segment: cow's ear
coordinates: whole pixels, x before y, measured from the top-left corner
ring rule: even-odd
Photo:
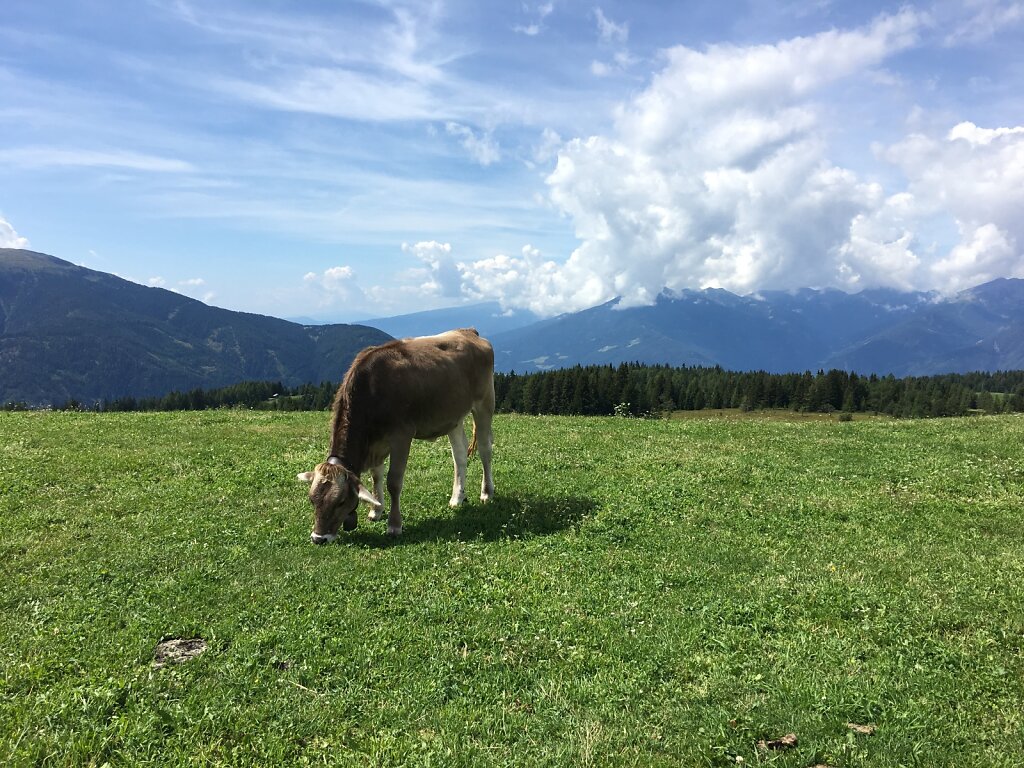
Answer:
[[[304,472],[297,475],[297,479],[300,481],[308,484],[311,483],[314,477],[314,472]]]
[[[357,486],[357,495],[360,500],[375,507],[380,507],[380,503],[376,497],[360,482]]]

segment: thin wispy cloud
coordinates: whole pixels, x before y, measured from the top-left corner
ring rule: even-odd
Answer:
[[[30,168],[65,167],[101,167],[160,173],[184,173],[196,170],[190,163],[179,159],[162,157],[129,151],[111,151],[49,147],[19,147],[17,148],[0,150],[0,162]]]
[[[518,33],[531,37],[539,35],[544,29],[544,23],[548,16],[550,16],[554,10],[554,2],[546,2],[531,6],[524,3],[524,14],[532,20],[527,23],[514,25],[513,30]]]
[[[488,132],[478,132],[467,126],[452,122],[448,122],[445,127],[448,134],[460,139],[462,146],[473,159],[482,166],[486,167],[500,160],[501,156],[499,144]]]
[[[627,42],[629,31],[628,23],[616,23],[606,16],[602,8],[596,7],[594,12],[601,41],[607,44],[623,44]]]
[[[600,6],[593,10],[597,26],[598,37],[603,48],[612,50],[611,54],[602,59],[594,59],[590,65],[590,72],[599,77],[605,77],[619,71],[624,71],[639,61],[629,50],[627,46],[629,34],[629,28],[627,23],[618,23],[610,19],[604,12]]]

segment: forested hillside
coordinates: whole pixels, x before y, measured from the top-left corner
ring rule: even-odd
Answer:
[[[36,252],[0,248],[0,402],[25,402],[36,405],[59,404],[73,398],[89,403],[122,396],[160,396],[172,389],[224,387],[245,380],[280,379],[293,386],[342,374],[358,351],[368,345],[385,342],[391,337],[376,329],[358,325],[304,326],[271,317],[220,309],[164,289],[147,287]]]

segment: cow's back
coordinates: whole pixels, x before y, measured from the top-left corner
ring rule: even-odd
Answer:
[[[365,417],[372,432],[379,434],[396,430],[408,431],[416,437],[433,438],[450,432],[474,405],[493,396],[493,372],[494,356],[492,346],[473,329],[461,329],[437,335],[399,340],[365,350],[355,360],[343,386],[348,389],[349,405]]]

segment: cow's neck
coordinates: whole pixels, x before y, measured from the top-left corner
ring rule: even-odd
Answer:
[[[336,457],[340,464],[358,475],[366,470],[368,447],[365,432],[360,425],[352,424],[345,413],[338,413],[335,417],[330,453],[330,457]]]

